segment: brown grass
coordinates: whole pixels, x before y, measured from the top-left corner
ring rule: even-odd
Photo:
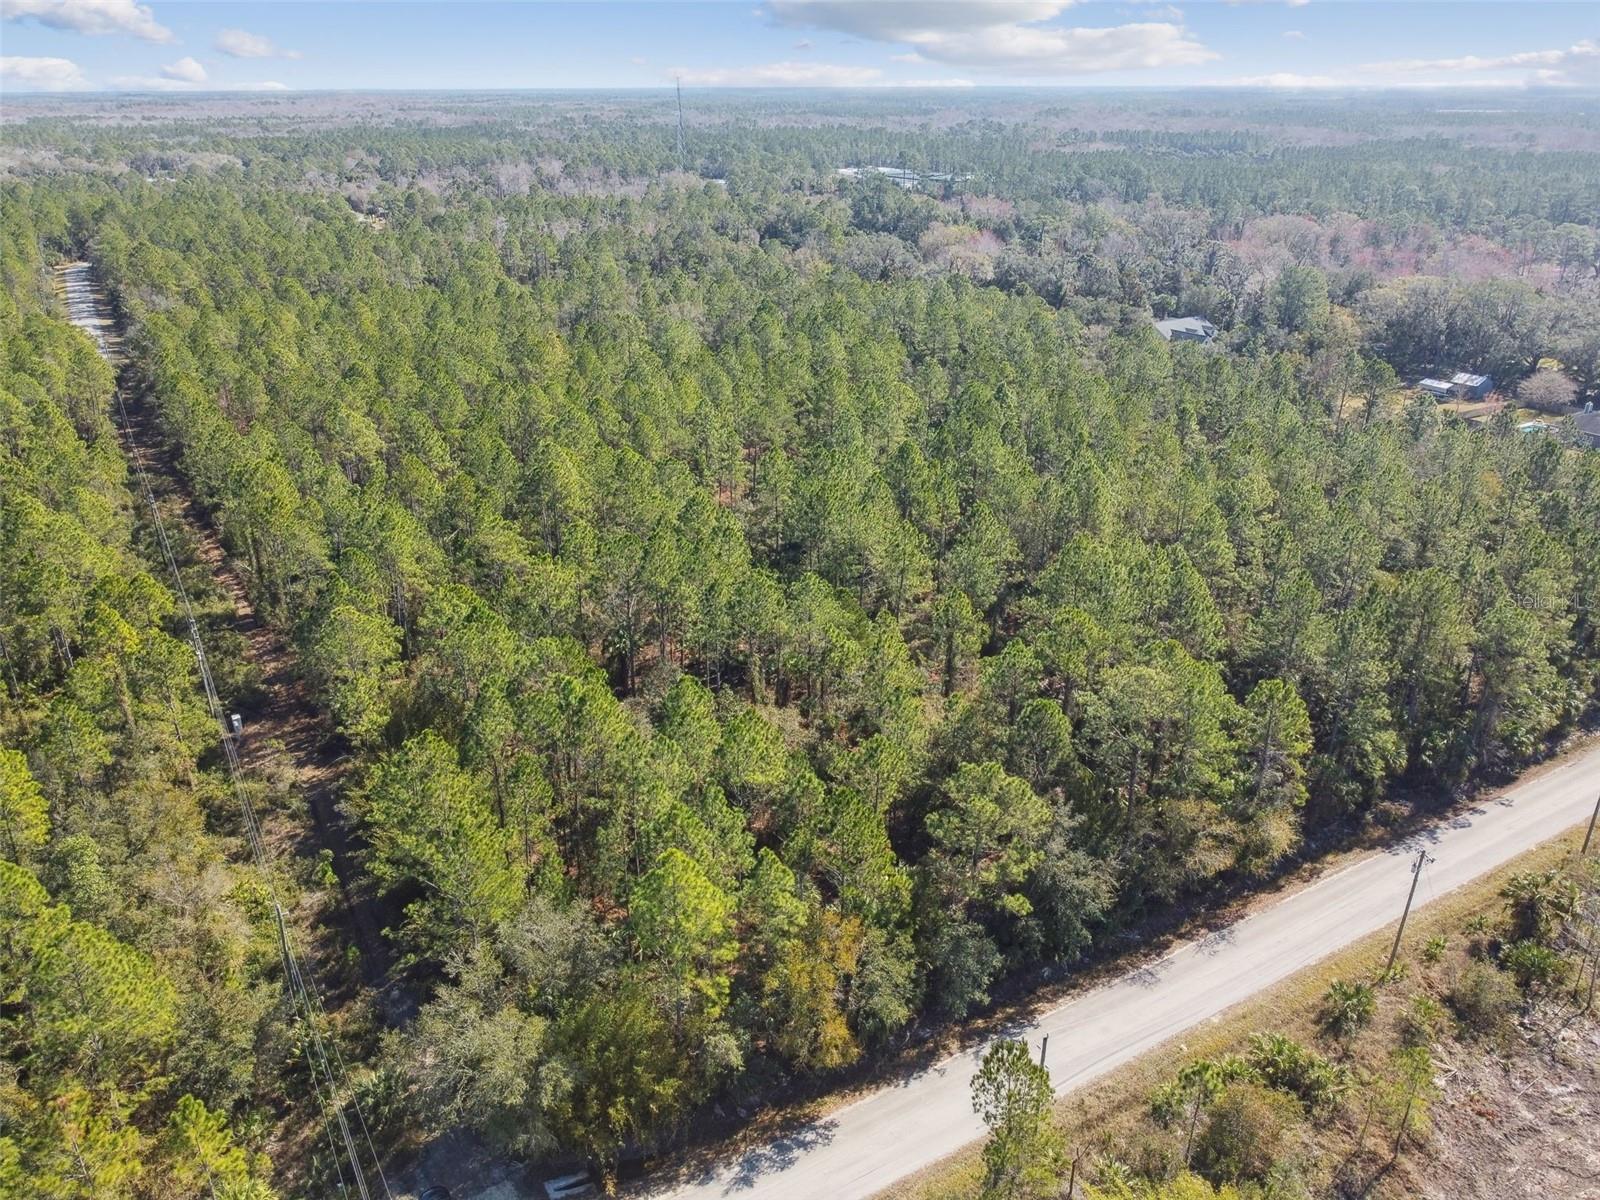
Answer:
[[[1361,1072],[1378,1070],[1395,1042],[1394,1022],[1413,996],[1425,988],[1436,993],[1445,991],[1465,958],[1464,922],[1475,913],[1500,914],[1499,890],[1511,873],[1551,867],[1576,855],[1581,829],[1546,843],[1414,913],[1407,927],[1400,960],[1409,972],[1405,978],[1379,988],[1379,1012],[1369,1027],[1345,1046],[1321,1034],[1316,1019],[1322,998],[1333,979],[1372,981],[1381,972],[1393,938],[1393,926],[1376,933],[1144,1055],[1114,1073],[1058,1100],[1055,1114],[1072,1150],[1087,1167],[1099,1154],[1112,1153],[1126,1160],[1142,1146],[1159,1149],[1171,1137],[1156,1129],[1147,1115],[1150,1093],[1189,1061],[1242,1049],[1252,1032],[1282,1031]],[[879,1194],[881,1200],[969,1200],[978,1191],[980,1143],[975,1143]],[[1332,1121],[1308,1131],[1304,1151],[1318,1174],[1330,1175],[1355,1146],[1362,1112],[1358,1102]],[[1406,1195],[1412,1184],[1402,1166],[1377,1182],[1371,1195]],[[1447,936],[1450,950],[1438,964],[1424,965],[1419,953],[1431,937]],[[1375,1150],[1376,1134],[1368,1142]]]

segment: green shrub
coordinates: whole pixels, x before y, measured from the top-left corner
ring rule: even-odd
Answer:
[[[1168,1179],[1184,1167],[1181,1155],[1181,1147],[1170,1137],[1153,1135],[1143,1138],[1136,1138],[1129,1143],[1124,1151],[1131,1169],[1135,1175],[1143,1179]]]
[[[1107,1155],[1100,1158],[1095,1165],[1094,1174],[1096,1184],[1107,1196],[1118,1198],[1135,1195],[1136,1175],[1122,1160]]]
[[[1487,914],[1477,912],[1464,923],[1463,930],[1467,937],[1467,949],[1470,956],[1476,959],[1482,959],[1487,957],[1489,945],[1492,939],[1492,925]]]
[[[1557,986],[1568,974],[1568,963],[1556,951],[1531,939],[1515,942],[1502,951],[1500,959],[1502,967],[1513,975],[1525,990],[1537,992]]]
[[[1402,982],[1409,977],[1410,965],[1407,961],[1402,960],[1395,963],[1379,974],[1377,982],[1383,985],[1393,984]]]
[[[1514,933],[1518,939],[1548,942],[1560,928],[1577,910],[1579,891],[1577,884],[1555,868],[1539,872],[1523,872],[1513,875],[1500,891],[1512,920]]]
[[[1251,1036],[1247,1060],[1267,1086],[1294,1094],[1309,1112],[1328,1111],[1336,1105],[1350,1086],[1349,1072],[1287,1036],[1276,1033],[1257,1034]]]
[[[1227,1086],[1240,1081],[1260,1082],[1259,1074],[1248,1060],[1236,1054],[1226,1054],[1214,1059],[1198,1059],[1183,1068],[1174,1079],[1156,1088],[1151,1094],[1150,1107],[1152,1119],[1163,1128],[1167,1128],[1179,1120],[1187,1118],[1194,1107],[1199,1090],[1218,1093]],[[1206,1097],[1201,1106],[1210,1101]]]
[[[1444,1029],[1446,1014],[1442,1006],[1426,993],[1416,994],[1398,1019],[1398,1031],[1403,1045],[1414,1047],[1430,1047],[1437,1041]]]
[[[339,879],[333,864],[333,853],[331,849],[324,847],[318,851],[313,868],[313,875],[316,886],[326,889],[332,889],[339,886]]]
[[[1371,1023],[1376,1011],[1376,1000],[1373,986],[1365,983],[1333,980],[1324,997],[1320,1019],[1324,1028],[1336,1037],[1349,1038]]]
[[[1194,1149],[1193,1166],[1205,1177],[1219,1183],[1264,1179],[1284,1154],[1288,1132],[1300,1119],[1300,1109],[1291,1098],[1257,1084],[1242,1082],[1232,1085],[1212,1107]]]
[[[1518,1007],[1520,999],[1512,980],[1495,967],[1487,963],[1475,961],[1467,965],[1448,995],[1448,1003],[1458,1019],[1463,1032],[1469,1036],[1486,1037],[1499,1032]]]
[[[1171,1080],[1157,1087],[1152,1093],[1150,1099],[1150,1114],[1153,1121],[1163,1129],[1170,1127],[1183,1117],[1188,1108],[1189,1091],[1179,1080]]]
[[[1428,939],[1422,951],[1422,959],[1429,964],[1436,964],[1441,961],[1448,947],[1448,938],[1444,935],[1437,935]]]
[[[1427,1047],[1413,1046],[1396,1049],[1390,1056],[1380,1087],[1380,1098],[1383,1106],[1394,1119],[1395,1139],[1391,1153],[1397,1157],[1406,1138],[1415,1136],[1427,1128],[1429,1107],[1440,1092],[1435,1077],[1435,1063]]]

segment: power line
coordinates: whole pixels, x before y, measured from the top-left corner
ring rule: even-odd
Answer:
[[[314,1061],[313,1086],[326,1113],[331,1107],[360,1200],[371,1198],[358,1150],[339,1098],[341,1083],[348,1091],[348,1079],[342,1068],[335,1072],[318,1026],[318,1017],[324,1015],[320,999],[308,989],[283,916],[283,911],[254,808],[242,778],[244,770],[237,746],[226,725],[226,717],[204,647],[195,613],[143,462],[143,452],[136,439],[120,386],[114,392],[124,435],[157,536],[183,610],[207,703],[219,730],[230,777],[255,863],[268,888],[280,937],[280,948],[291,998],[305,1020],[309,1035],[308,1056]],[[381,1179],[382,1169],[369,1135],[366,1146]],[[329,1089],[325,1101],[317,1069]],[[384,1180],[384,1195],[390,1195]],[[352,1094],[351,1103],[360,1111]]]
[[[325,1115],[331,1112],[359,1198],[368,1200],[372,1197],[354,1135],[339,1097],[347,1094],[385,1197],[393,1198],[360,1106],[349,1083],[348,1073],[336,1043],[325,1043],[318,1022],[327,1015],[319,990],[307,981],[292,943],[255,812],[243,779],[244,769],[217,690],[193,608],[143,460],[143,452],[136,438],[119,384],[113,390],[122,433],[181,606],[209,710],[219,729],[230,780],[242,815],[242,822],[255,864],[266,885],[272,903],[289,994],[310,1035],[305,1047],[314,1092]],[[341,1194],[348,1195],[344,1168],[336,1151],[333,1156]],[[101,354],[110,359],[108,340],[96,328],[90,332]],[[330,1150],[335,1150],[329,1128]]]

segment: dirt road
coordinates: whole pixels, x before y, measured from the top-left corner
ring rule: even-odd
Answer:
[[[341,893],[336,919],[342,940],[355,942],[361,953],[364,982],[383,993],[383,1011],[392,1023],[404,1016],[405,1000],[388,987],[393,954],[382,932],[382,916],[374,899],[350,884],[359,877],[351,835],[336,807],[343,775],[343,748],[311,702],[287,639],[257,615],[243,580],[179,473],[173,456],[157,429],[151,404],[128,382],[121,332],[90,263],[74,262],[57,267],[57,279],[71,322],[88,334],[121,377],[119,383],[128,420],[125,428],[116,409],[112,415],[131,465],[136,457],[150,479],[165,520],[180,525],[194,554],[232,605],[235,629],[246,641],[246,656],[259,673],[260,699],[241,708],[246,733],[241,743],[243,763],[251,773],[275,775],[304,798],[312,827],[269,829],[269,840],[289,839],[300,854],[330,849]]]

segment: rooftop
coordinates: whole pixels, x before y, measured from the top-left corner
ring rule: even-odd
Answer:
[[[1218,331],[1215,325],[1203,318],[1191,316],[1186,317],[1162,319],[1154,322],[1157,331],[1165,338],[1169,340],[1176,335],[1200,338],[1208,340],[1216,336]]]

